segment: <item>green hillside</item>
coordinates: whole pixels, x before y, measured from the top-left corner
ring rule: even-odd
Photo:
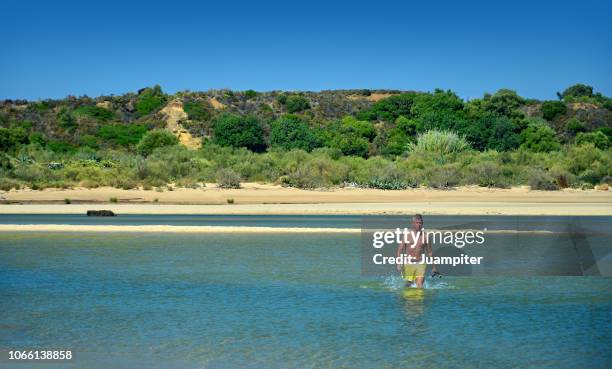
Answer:
[[[507,88],[467,102],[450,91],[341,90],[314,92],[269,92],[218,90],[166,94],[157,86],[119,96],[81,97],[36,101],[10,100],[0,101],[0,185],[2,189],[80,186],[93,187],[107,185],[125,188],[181,186],[197,187],[206,182],[220,182],[231,187],[242,181],[264,181],[304,188],[311,188],[347,185],[391,189],[424,186],[443,188],[469,184],[499,187],[527,184],[539,189],[557,189],[567,187],[588,188],[611,181],[612,100],[593,91],[592,87],[578,84],[558,93],[558,100],[545,101],[523,98]]]

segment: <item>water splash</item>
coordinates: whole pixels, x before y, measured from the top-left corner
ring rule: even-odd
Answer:
[[[406,289],[405,282],[402,277],[395,275],[390,275],[383,278],[382,283],[384,288],[388,290],[395,291]],[[452,289],[457,288],[446,281],[443,281],[439,278],[426,278],[424,284],[424,289]],[[415,287],[408,287],[411,288],[417,288]]]
[[[386,289],[393,290],[399,290],[404,288],[405,287],[405,283],[402,277],[395,275],[390,275],[383,278],[383,284]]]

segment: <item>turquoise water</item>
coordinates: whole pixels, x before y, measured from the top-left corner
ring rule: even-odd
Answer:
[[[359,215],[228,215],[184,214],[120,214],[114,217],[89,217],[84,214],[0,214],[0,224],[78,224],[95,225],[99,224],[122,225],[169,225],[192,226],[251,226],[274,227],[308,227],[359,228],[369,219],[383,219],[387,222],[392,222],[406,225],[410,224],[410,216],[402,215],[389,215],[366,218]],[[570,225],[577,225],[591,231],[612,233],[612,216],[584,216],[580,217],[560,216],[505,216],[495,215],[461,216],[427,215],[425,226],[430,229],[460,228],[529,230],[566,231]]]
[[[426,290],[403,290],[397,277],[363,277],[360,272],[359,235],[326,234],[322,235],[269,235],[83,234],[0,233],[0,349],[23,348],[72,348],[77,354],[72,364],[10,363],[0,361],[0,368],[26,367],[127,368],[500,368],[605,368],[612,358],[612,278],[596,277],[448,277],[428,281]]]

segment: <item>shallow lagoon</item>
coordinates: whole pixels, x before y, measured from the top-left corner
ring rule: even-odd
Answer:
[[[603,277],[451,277],[427,281],[427,290],[402,289],[398,277],[364,277],[360,271],[359,234],[288,234],[236,234],[202,235],[154,234],[0,233],[0,348],[71,348],[76,351],[76,361],[66,367],[91,368],[123,367],[230,368],[371,368],[526,367],[549,368],[606,367],[611,357],[612,279]],[[0,362],[0,367],[35,367],[30,364],[17,365]]]

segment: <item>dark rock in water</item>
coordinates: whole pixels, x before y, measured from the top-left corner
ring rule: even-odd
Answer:
[[[113,211],[109,210],[88,210],[87,212],[87,216],[116,216],[116,215]]]

